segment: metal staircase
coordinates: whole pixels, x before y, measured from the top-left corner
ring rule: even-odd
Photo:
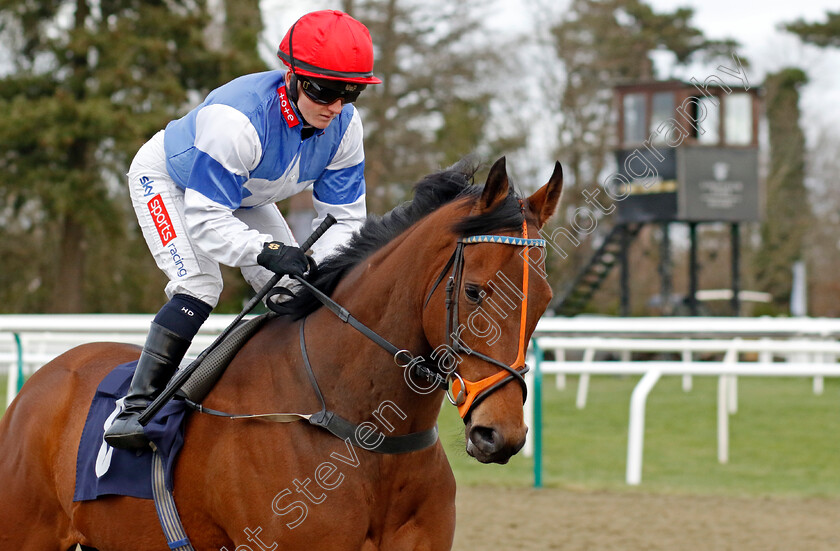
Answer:
[[[556,303],[555,310],[558,315],[567,316],[573,316],[582,312],[591,298],[601,285],[603,281],[609,274],[614,264],[620,260],[622,249],[628,247],[631,241],[636,237],[643,226],[643,223],[627,223],[614,226],[586,265],[578,274],[572,283]]]

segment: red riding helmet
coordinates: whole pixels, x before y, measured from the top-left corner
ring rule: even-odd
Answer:
[[[372,42],[368,29],[360,22],[343,12],[335,10],[323,10],[306,14],[293,24],[280,43],[277,55],[291,70],[294,75],[363,84],[377,84],[382,82],[373,75],[373,49]]]

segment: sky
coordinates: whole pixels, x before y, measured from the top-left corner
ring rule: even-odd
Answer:
[[[782,2],[761,2],[753,0],[647,0],[655,9],[671,11],[677,7],[686,6],[694,9],[694,22],[711,38],[733,37],[752,47],[762,47],[769,41],[778,39],[783,33],[774,29],[781,23],[788,22],[801,18],[811,21],[822,19],[825,13],[831,9],[838,10],[840,6],[836,0],[802,0]]]
[[[778,29],[779,25],[802,18],[809,22],[825,21],[825,12],[840,9],[838,0],[761,1],[757,0],[646,0],[658,11],[672,11],[679,7],[691,7],[694,11],[693,22],[710,38],[733,38],[742,43],[736,53],[750,60],[752,66],[746,71],[750,82],[759,85],[763,82],[765,74],[789,66],[797,66],[806,70],[811,81],[801,90],[802,123],[811,144],[821,131],[840,135],[840,52],[802,44],[796,36]],[[536,6],[549,6],[553,13],[560,13],[569,0],[489,0],[486,8],[488,25],[501,34],[532,33],[536,21],[546,20],[546,13]],[[338,8],[340,2],[327,0],[261,0],[266,27],[263,58],[274,58],[277,42],[296,19],[308,11],[325,8]],[[710,73],[716,67],[689,67],[673,76],[683,78]],[[552,148],[547,139],[542,141],[547,152]],[[550,173],[551,165],[544,170]]]
[[[762,2],[755,0],[647,0],[655,9],[671,11],[680,6],[687,6],[694,9],[694,23],[710,38],[734,38],[742,44],[738,51],[753,62],[748,74],[755,77],[755,82],[761,82],[765,73],[779,70],[786,66],[799,66],[806,70],[811,81],[802,91],[803,122],[807,125],[831,125],[840,130],[840,52],[803,45],[796,36],[779,29],[779,25],[801,19],[810,22],[824,22],[826,11],[840,11],[840,3],[836,0],[806,0]]]
[[[781,24],[803,19],[808,22],[823,22],[827,11],[840,11],[840,2],[836,0],[815,0],[771,1],[749,0],[646,0],[656,11],[673,11],[680,7],[691,7],[694,11],[693,23],[703,31],[707,37],[715,39],[735,38],[741,45],[736,53],[750,60],[749,80],[760,85],[766,74],[788,66],[797,66],[805,69],[811,79],[802,91],[803,121],[806,127],[824,126],[833,128],[840,133],[840,50],[823,49],[801,43],[797,36],[779,29]],[[547,0],[505,0],[499,5],[510,7],[490,18],[498,28],[529,29],[544,14],[534,6]],[[688,77],[714,68],[688,67],[681,76]],[[568,0],[561,0],[556,6],[568,5]],[[813,137],[815,128],[811,128],[809,137]]]

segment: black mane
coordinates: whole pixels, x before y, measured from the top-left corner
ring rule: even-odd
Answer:
[[[463,161],[452,168],[426,176],[415,185],[415,194],[413,199],[396,207],[383,216],[369,215],[364,224],[348,243],[340,248],[318,266],[317,273],[309,280],[312,284],[326,294],[331,295],[342,278],[354,267],[398,236],[422,218],[446,204],[462,197],[479,197],[485,187],[473,185],[473,177],[478,168],[472,161]],[[453,225],[453,231],[459,236],[468,236],[507,230],[514,231],[522,227],[523,217],[519,200],[511,186],[507,199],[492,211],[462,218]],[[281,304],[282,313],[291,315],[295,319],[299,319],[318,309],[322,304],[304,289],[298,289],[295,297]]]

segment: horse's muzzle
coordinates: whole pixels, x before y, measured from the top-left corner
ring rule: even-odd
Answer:
[[[482,463],[495,463],[504,464],[523,447],[525,440],[524,435],[514,442],[508,442],[498,431],[491,427],[481,425],[468,428],[466,449],[467,453]]]

